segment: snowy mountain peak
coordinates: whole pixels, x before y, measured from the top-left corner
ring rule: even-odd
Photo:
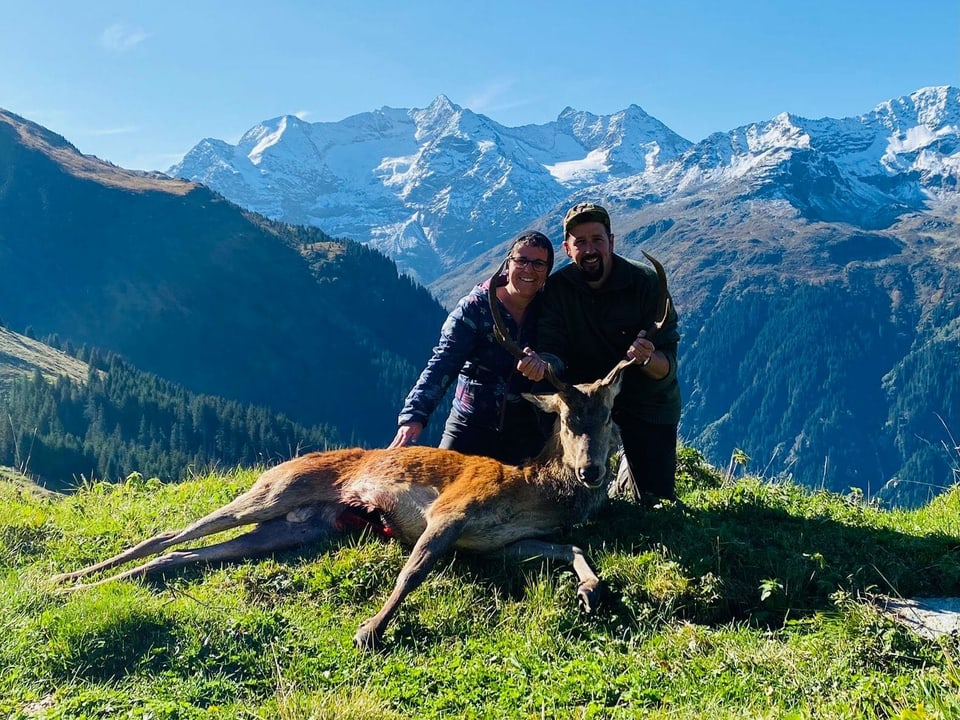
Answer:
[[[892,130],[899,130],[903,127],[911,127],[920,124],[935,130],[947,126],[955,126],[960,124],[960,88],[945,86],[933,86],[920,89],[908,96],[886,101],[877,105],[872,114]]]
[[[459,112],[462,108],[454,103],[444,94],[440,94],[435,98],[424,112],[434,115],[449,115]]]
[[[881,104],[859,117],[808,119],[788,113],[710,136],[694,146],[635,104],[610,115],[597,115],[567,106],[553,122],[510,128],[438,96],[424,109],[383,108],[335,122],[310,124],[290,115],[265,121],[244,134],[237,146],[209,139],[198,144],[170,174],[205,183],[243,207],[292,223],[318,226],[330,234],[364,241],[392,256],[401,269],[428,284],[555,213],[574,197],[610,197],[635,207],[704,191],[782,198],[808,219],[844,221],[875,228],[933,198],[956,192],[960,178],[960,90],[953,87],[931,87]]]
[[[262,123],[247,131],[241,138],[237,146],[237,150],[245,155],[255,165],[259,165],[265,154],[282,141],[288,148],[295,144],[302,150],[305,143],[309,142],[304,138],[309,132],[309,124],[292,115],[284,115]]]
[[[804,128],[802,119],[785,112],[779,114],[769,121],[753,124],[746,127],[743,134],[747,149],[753,154],[760,154],[774,149],[795,148],[804,148],[809,147],[810,139]]]
[[[454,104],[444,95],[438,95],[426,109],[410,111],[410,115],[416,123],[419,129],[419,138],[430,138],[449,132],[457,133],[457,124],[463,112],[462,108]]]

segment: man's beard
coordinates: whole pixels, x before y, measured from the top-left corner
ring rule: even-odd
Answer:
[[[604,257],[596,254],[597,264],[591,267],[586,267],[581,263],[588,259],[594,259],[592,255],[587,257],[581,258],[581,262],[577,264],[578,267],[583,274],[586,281],[591,282],[600,280],[603,276],[604,268]]]

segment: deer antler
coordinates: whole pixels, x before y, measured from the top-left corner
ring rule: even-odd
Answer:
[[[497,281],[504,266],[502,263],[500,267],[491,279],[488,291],[488,300],[494,324],[493,329],[496,340],[512,355],[519,361],[527,357],[523,350],[510,336],[505,326],[496,295]],[[557,378],[551,365],[547,363],[545,378],[562,394],[569,390],[568,385]]]
[[[645,251],[641,251],[646,258],[654,265],[659,279],[660,301],[659,319],[655,321],[653,325],[646,333],[645,338],[652,338],[664,325],[668,317],[672,303],[672,299],[669,293],[665,271],[661,263]],[[611,383],[625,368],[634,363],[634,359],[625,358],[615,365],[600,383],[604,385]]]
[[[645,251],[641,251],[644,256],[654,265],[659,279],[660,299],[660,309],[659,318],[647,332],[646,335],[648,339],[652,337],[662,328],[666,321],[669,314],[672,303],[672,299],[667,286],[667,281],[665,271],[661,263]]]

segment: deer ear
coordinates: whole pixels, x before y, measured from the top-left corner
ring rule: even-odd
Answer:
[[[624,370],[635,363],[635,359],[629,358],[625,358],[612,368],[605,378],[600,381],[600,385],[608,387],[614,396],[619,392]]]
[[[559,413],[559,397],[557,393],[543,394],[522,393],[522,397],[547,413]]]
[[[607,385],[607,389],[610,394],[615,398],[619,393],[623,380],[623,371],[620,371]]]

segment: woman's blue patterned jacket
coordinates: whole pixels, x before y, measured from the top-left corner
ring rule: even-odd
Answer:
[[[443,324],[438,344],[416,383],[409,393],[398,419],[399,426],[411,422],[426,423],[456,377],[457,385],[452,410],[470,423],[485,428],[498,429],[505,396],[511,401],[519,400],[519,392],[530,392],[533,384],[516,371],[516,359],[498,344],[493,334],[493,322],[487,296],[490,280],[486,280],[462,298]],[[527,308],[520,328],[501,303],[501,313],[511,336],[520,347],[535,347],[537,322],[540,308],[539,295]]]

